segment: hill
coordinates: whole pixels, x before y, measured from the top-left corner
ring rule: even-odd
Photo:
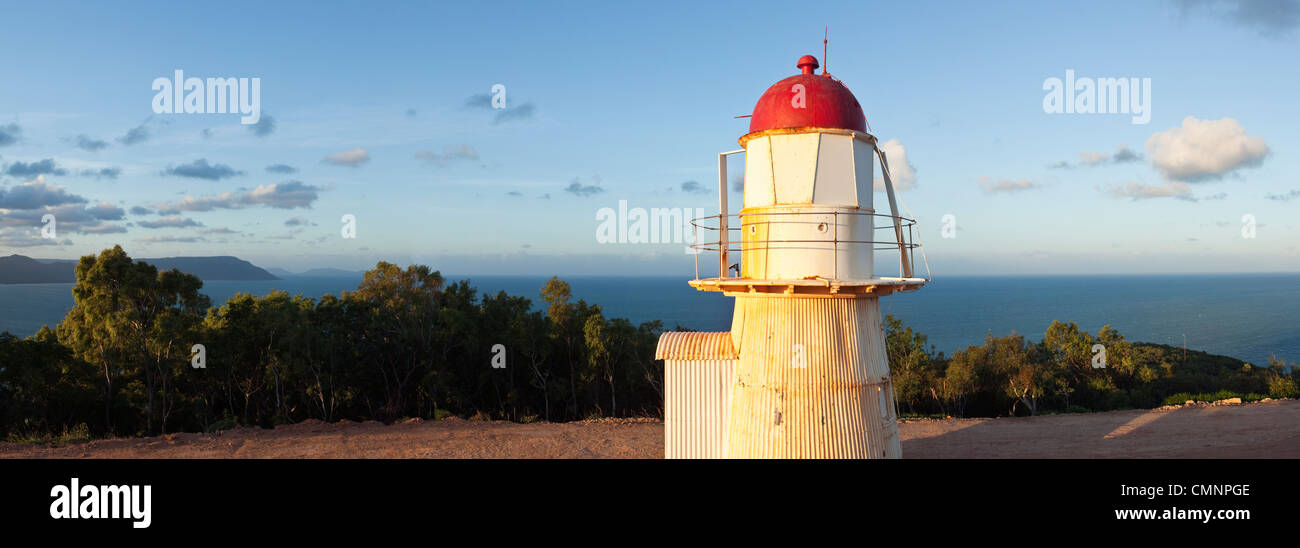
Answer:
[[[197,276],[206,281],[277,280],[276,276],[244,260],[231,256],[210,257],[172,257],[139,259],[163,270],[175,269]],[[75,283],[76,260],[36,259],[16,254],[0,258],[0,284],[57,283]]]

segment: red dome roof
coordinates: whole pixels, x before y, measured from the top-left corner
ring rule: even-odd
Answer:
[[[760,98],[753,110],[749,129],[750,133],[769,129],[811,127],[845,129],[866,132],[866,121],[862,109],[853,94],[843,84],[827,75],[815,75],[814,70],[819,66],[816,58],[806,54],[798,60],[798,66],[804,73],[783,79],[770,87]],[[802,90],[796,87],[802,85]]]

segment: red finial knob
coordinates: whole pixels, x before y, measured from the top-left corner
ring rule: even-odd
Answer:
[[[817,60],[814,56],[808,55],[804,55],[797,61],[797,67],[801,69],[803,74],[811,75],[820,66]]]

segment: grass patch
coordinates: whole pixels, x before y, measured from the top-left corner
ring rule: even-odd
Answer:
[[[70,428],[65,427],[61,434],[56,435],[49,433],[11,433],[8,437],[7,441],[14,443],[46,444],[56,446],[61,446],[89,441],[92,439],[88,427],[85,423],[80,423]]]
[[[1210,403],[1221,400],[1235,398],[1241,398],[1243,402],[1257,402],[1269,396],[1263,394],[1253,393],[1243,394],[1227,390],[1221,390],[1217,392],[1192,394],[1190,393],[1178,393],[1165,398],[1163,405],[1182,405],[1189,401],[1204,403]]]
[[[948,417],[940,413],[901,413],[899,418],[912,419],[944,419]]]

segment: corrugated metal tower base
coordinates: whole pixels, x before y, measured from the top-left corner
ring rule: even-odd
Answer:
[[[731,336],[738,341],[739,356],[731,390],[726,456],[730,458],[901,458],[901,452],[878,300],[874,297],[805,297],[794,295],[731,294],[737,298]]]

